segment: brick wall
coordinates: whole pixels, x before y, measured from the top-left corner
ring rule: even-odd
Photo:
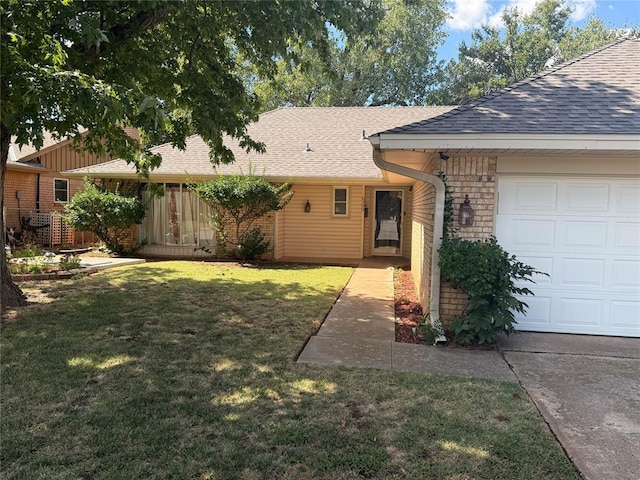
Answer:
[[[468,156],[453,157],[446,161],[439,161],[439,167],[433,170],[434,175],[443,170],[447,178],[447,183],[451,190],[454,198],[454,226],[461,238],[476,240],[485,239],[494,234],[495,202],[496,172],[496,157]],[[441,288],[440,305],[441,319],[444,325],[450,324],[454,317],[462,313],[467,304],[467,295],[446,283],[442,283]],[[458,224],[458,210],[466,195],[469,196],[470,204],[475,211],[474,226],[463,227]]]
[[[5,223],[8,228],[13,228],[18,232],[20,229],[20,216],[25,216],[31,211],[35,210],[36,198],[36,187],[37,177],[35,173],[12,170],[7,170],[5,175],[4,196],[4,204],[6,216]],[[21,191],[21,200],[16,199],[16,191]]]

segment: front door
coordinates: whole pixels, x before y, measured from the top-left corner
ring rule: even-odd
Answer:
[[[387,255],[398,256],[402,255],[401,247],[402,243],[402,190],[375,190],[375,224],[373,254],[382,256]]]

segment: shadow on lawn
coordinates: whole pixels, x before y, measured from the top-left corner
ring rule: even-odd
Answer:
[[[197,272],[184,272],[184,265],[160,263],[117,269],[55,287],[53,303],[23,310],[14,323],[3,325],[3,440],[2,463],[9,477],[52,478],[64,470],[73,478],[208,478],[257,478],[446,478],[474,471],[478,478],[508,478],[509,462],[531,461],[537,469],[528,478],[569,478],[561,453],[546,463],[543,456],[553,442],[529,404],[523,409],[518,386],[366,370],[300,366],[290,360],[307,336],[317,328],[349,276],[345,270],[293,266],[237,269],[213,264],[197,265]],[[497,411],[510,421],[493,420]],[[548,440],[540,446],[535,442],[542,436]]]

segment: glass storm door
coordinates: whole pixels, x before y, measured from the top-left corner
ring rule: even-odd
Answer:
[[[374,242],[373,255],[386,255],[399,256],[403,253],[401,252],[402,228],[402,191],[396,190],[377,190],[375,193],[375,219]]]

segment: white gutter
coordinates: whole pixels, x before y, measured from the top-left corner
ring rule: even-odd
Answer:
[[[461,133],[453,134],[435,134],[381,133],[378,142],[381,148],[387,149],[428,150],[461,150],[478,149],[503,151],[508,149],[525,150],[547,150],[606,151],[640,151],[640,140],[637,135],[584,135],[498,134]]]
[[[379,142],[379,137],[373,136],[369,138],[373,148],[373,161],[378,168],[387,171],[425,182],[435,186],[435,205],[431,259],[429,316],[431,324],[438,336],[435,341],[436,345],[447,342],[442,325],[439,312],[440,300],[440,281],[439,250],[442,243],[444,224],[445,186],[444,182],[437,176],[386,161],[383,157]]]

